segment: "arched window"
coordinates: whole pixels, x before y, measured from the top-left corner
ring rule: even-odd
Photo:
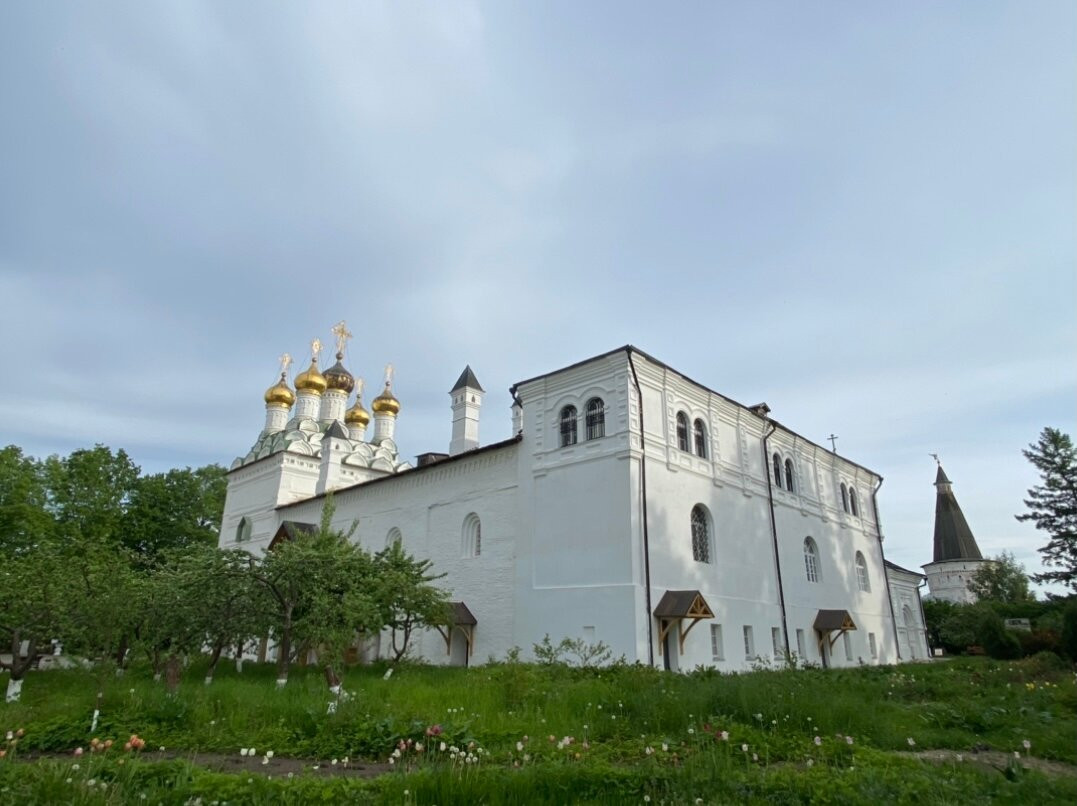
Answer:
[[[840,486],[841,501],[843,510],[847,513],[849,512],[849,506],[848,491],[846,485],[842,482]]]
[[[807,581],[815,583],[819,582],[821,577],[819,569],[819,561],[817,545],[813,539],[809,535],[804,542],[804,558]]]
[[[589,440],[601,438],[605,436],[605,422],[604,417],[605,411],[604,404],[601,398],[596,397],[588,401],[586,405],[586,439]]]
[[[235,542],[242,542],[250,540],[251,537],[252,527],[251,521],[244,517],[242,517],[236,529]]]
[[[857,579],[859,590],[863,592],[871,592],[870,583],[866,561],[864,556],[861,552],[857,551],[855,556],[855,560]]]
[[[784,463],[785,469],[786,489],[790,491],[794,491],[794,475],[793,464],[791,460],[787,458]]]
[[[401,530],[396,527],[392,527],[387,534],[386,539],[385,547],[390,549],[393,545],[402,546],[403,536]]]
[[[853,516],[859,517],[859,511],[858,498],[856,490],[854,487],[849,487],[849,510]]]
[[[696,455],[702,458],[707,458],[707,441],[706,428],[704,422],[700,419],[694,420],[694,446]]]
[[[690,450],[689,443],[688,428],[688,416],[683,412],[678,412],[676,416],[676,421],[677,441],[679,449],[686,452]]]
[[[695,505],[691,512],[691,526],[693,559],[698,562],[711,563],[710,527],[708,515],[705,508],[700,505]]]
[[[577,443],[577,411],[574,406],[568,405],[561,410],[560,417],[560,443],[561,447],[573,445]]]
[[[470,513],[464,520],[462,534],[462,555],[469,558],[478,557],[481,553],[481,523],[478,517],[475,513]]]
[[[775,486],[782,489],[782,463],[780,455],[778,453],[774,453],[772,457],[772,467]]]

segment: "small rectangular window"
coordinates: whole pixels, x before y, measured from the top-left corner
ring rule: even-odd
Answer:
[[[847,661],[852,661],[853,657],[850,636],[848,631],[842,633],[845,656]]]
[[[713,624],[710,626],[711,636],[711,644],[713,661],[725,661],[722,629],[722,624]]]
[[[807,656],[806,650],[805,633],[803,629],[796,629],[796,635],[797,651],[800,658],[805,660]]]
[[[772,635],[773,657],[777,659],[781,658],[784,654],[782,645],[781,634],[781,630],[777,627],[772,627]]]
[[[870,654],[873,659],[876,659],[878,656],[877,649],[876,638],[874,633],[868,633],[869,642]]]
[[[751,659],[755,656],[753,632],[751,625],[745,625],[743,628],[743,634],[745,654],[747,659]]]

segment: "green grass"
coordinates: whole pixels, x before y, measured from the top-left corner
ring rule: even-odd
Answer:
[[[705,672],[677,676],[632,665],[592,671],[508,663],[467,670],[404,666],[385,681],[382,668],[353,668],[343,681],[353,697],[330,716],[325,682],[317,669],[296,670],[286,689],[276,691],[270,666],[220,669],[212,686],[204,686],[198,663],[188,670],[176,696],[170,696],[141,669],[101,680],[84,671],[52,671],[28,677],[20,704],[0,705],[0,732],[22,728],[26,734],[0,763],[0,803],[54,802],[93,803],[178,802],[196,797],[233,803],[370,802],[470,803],[491,802],[667,802],[929,802],[1077,802],[1077,779],[1022,770],[1019,765],[933,764],[895,751],[942,749],[966,753],[981,748],[1077,764],[1077,690],[1072,670],[1038,659],[1016,662],[960,659],[941,663],[826,671],[811,669],[728,675]],[[346,757],[387,761],[399,742],[424,742],[422,754],[406,746],[390,775],[364,780],[299,775],[293,779],[214,773],[182,761],[152,761],[152,750],[237,754],[242,746],[321,763]],[[136,732],[149,743],[144,759],[126,758],[117,746],[107,754],[21,765],[13,757],[35,751],[69,753],[77,746],[88,747],[90,721],[99,684],[105,693],[97,736],[120,740]],[[451,762],[449,748],[472,744],[478,763]],[[429,739],[425,731],[436,724],[441,734]]]

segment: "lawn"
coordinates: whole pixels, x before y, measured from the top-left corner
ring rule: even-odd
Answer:
[[[384,667],[350,669],[343,682],[351,696],[329,714],[330,695],[318,669],[298,669],[285,689],[277,691],[270,666],[220,669],[208,687],[197,664],[188,669],[174,697],[139,667],[121,677],[75,670],[40,672],[27,678],[21,703],[0,705],[0,735],[14,731],[0,765],[0,803],[214,803],[398,802],[419,803],[505,803],[633,802],[668,803],[852,803],[1077,802],[1077,689],[1073,670],[1044,656],[1014,663],[969,658],[925,664],[838,670],[800,669],[725,675],[705,670],[680,676],[631,665],[585,670],[507,662],[465,670],[402,665],[386,679]],[[97,730],[89,733],[98,690],[103,693]],[[122,747],[135,733],[147,743],[141,750]],[[109,749],[91,753],[93,739],[114,741]]]

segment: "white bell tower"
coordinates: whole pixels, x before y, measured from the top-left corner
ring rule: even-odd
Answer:
[[[481,407],[484,391],[469,365],[463,371],[450,393],[453,416],[452,427],[452,437],[449,450],[451,456],[479,447],[479,411]]]

